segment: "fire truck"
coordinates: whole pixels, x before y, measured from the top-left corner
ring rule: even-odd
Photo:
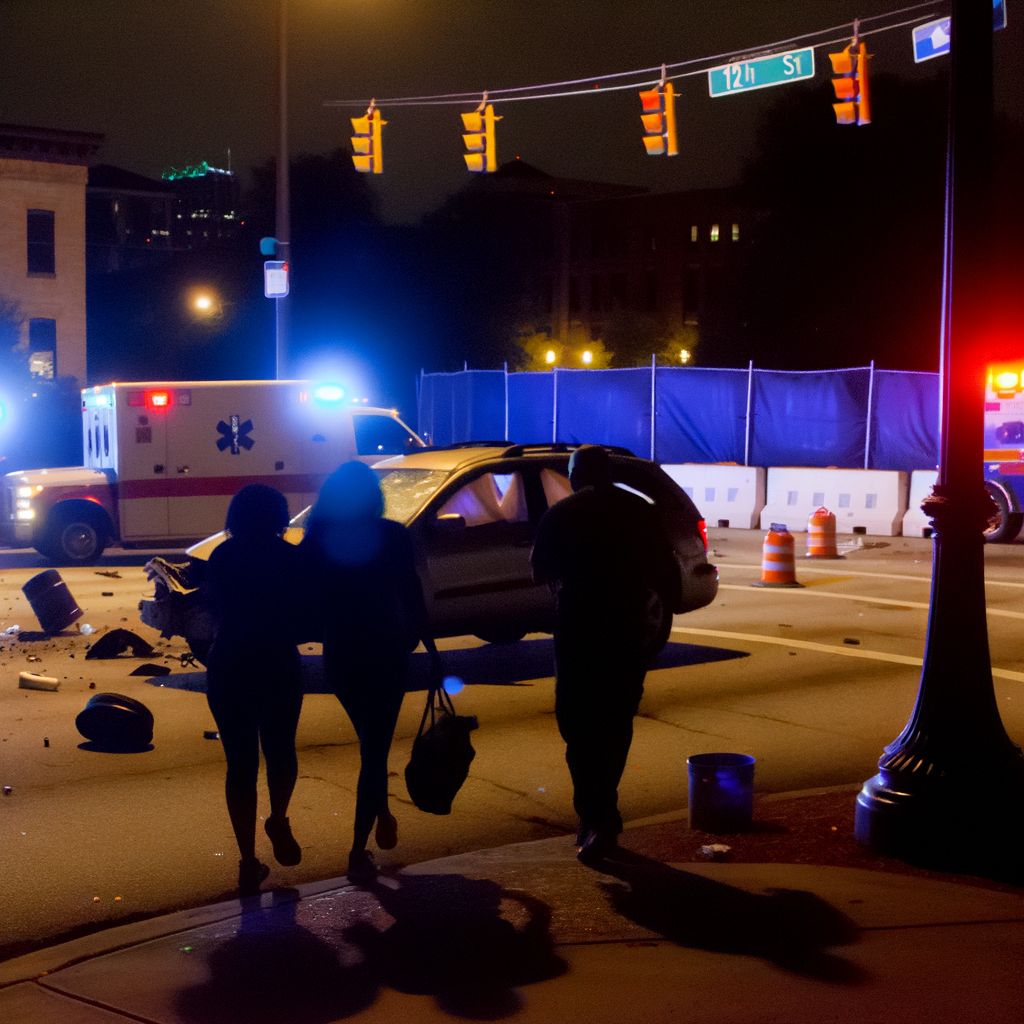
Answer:
[[[1024,359],[1013,363],[1001,363],[990,367],[985,397],[984,470],[987,489],[998,507],[999,515],[985,535],[989,542],[1010,542],[1018,535],[1024,522]]]
[[[83,466],[21,471],[4,475],[0,489],[0,543],[16,547],[31,546],[58,564],[93,564],[111,542],[127,546],[173,546],[202,538],[223,528],[230,498],[247,483],[266,483],[285,493],[293,515],[313,501],[325,477],[345,461],[355,459],[370,463],[423,446],[423,441],[391,410],[352,403],[340,387],[307,380],[289,381],[181,382],[114,383],[82,390]]]

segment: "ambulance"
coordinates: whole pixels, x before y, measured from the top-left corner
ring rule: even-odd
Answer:
[[[999,509],[998,520],[994,520],[986,534],[988,542],[1010,542],[1018,535],[1024,522],[1024,359],[1011,363],[1001,363],[990,367],[985,399],[984,453],[986,487]]]
[[[247,483],[266,483],[285,493],[293,515],[312,502],[326,476],[344,462],[356,458],[369,464],[425,446],[422,440],[393,411],[352,402],[338,386],[307,380],[289,381],[177,382],[114,383],[82,390],[83,466],[22,471],[4,475],[0,489],[0,543],[15,547],[32,546],[57,564],[93,564],[111,542],[126,546],[175,546],[202,538],[223,528],[228,504],[235,493]]]

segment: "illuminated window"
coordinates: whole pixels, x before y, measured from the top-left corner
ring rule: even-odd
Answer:
[[[31,209],[27,211],[27,271],[28,275],[39,274],[53,275],[55,271],[55,242],[54,211]]]
[[[698,242],[699,234],[699,230],[697,225],[692,225],[690,231],[690,240],[691,244],[695,244]]]
[[[718,224],[713,224],[710,229],[710,242],[716,242],[719,240],[720,230]]]
[[[29,344],[30,356],[29,369],[32,376],[47,379],[53,379],[55,375],[56,331],[56,321],[52,319],[34,318],[29,320]]]
[[[740,229],[738,223],[733,223],[731,231],[731,240],[735,242],[739,241],[740,235]]]

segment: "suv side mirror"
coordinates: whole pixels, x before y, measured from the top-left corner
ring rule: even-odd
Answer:
[[[462,515],[456,514],[444,514],[437,516],[434,522],[434,527],[437,532],[442,535],[454,535],[463,531],[466,527],[466,520]]]

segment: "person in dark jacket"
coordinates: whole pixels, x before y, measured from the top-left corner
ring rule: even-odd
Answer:
[[[366,845],[376,822],[375,839],[380,850],[397,846],[397,821],[390,811],[387,788],[388,756],[408,681],[408,657],[421,638],[436,661],[436,650],[430,630],[410,536],[403,524],[384,518],[384,499],[376,474],[365,464],[356,461],[345,463],[325,481],[312,511],[301,547],[317,570],[325,671],[330,684],[353,724],[360,742],[360,766],[348,877],[355,882],[374,878],[377,869]]]
[[[203,584],[215,619],[215,635],[207,660],[207,699],[219,731],[227,763],[225,787],[228,811],[240,853],[238,888],[241,896],[254,895],[271,870],[255,854],[255,830],[260,746],[264,753],[271,812],[264,825],[279,864],[291,866],[300,863],[301,849],[291,833],[288,811],[298,772],[295,738],[303,697],[297,641],[299,637],[298,602],[303,586],[299,551],[281,537],[289,521],[286,498],[272,487],[255,483],[242,488],[231,501],[225,524],[230,537],[214,549],[207,566]]]
[[[556,596],[556,719],[566,746],[566,759],[574,785],[574,807],[581,821],[577,838],[578,857],[585,862],[598,860],[614,848],[623,823],[617,807],[617,790],[627,758],[653,640],[665,606],[672,607],[679,588],[679,570],[667,534],[653,506],[639,496],[614,486],[609,456],[603,447],[585,445],[576,450],[569,461],[570,483],[574,493],[551,506],[540,521],[531,559],[535,581],[549,583]]]

